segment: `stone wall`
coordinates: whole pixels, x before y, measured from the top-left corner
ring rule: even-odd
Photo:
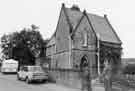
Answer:
[[[50,70],[49,73],[50,79],[54,81],[52,82],[57,82],[55,83],[59,84],[71,87],[72,88],[82,89],[81,88],[81,73],[78,69],[78,72],[76,69],[76,71],[72,69],[64,69],[66,70],[62,69],[55,70],[57,69],[53,70]]]
[[[82,57],[85,56],[86,56],[88,61],[89,61],[90,65],[90,69],[92,76],[92,78],[97,76],[97,63],[96,52],[95,51],[91,51],[85,50],[86,51],[82,50],[72,50],[72,60],[73,68],[77,69],[75,68],[80,69],[80,65]]]

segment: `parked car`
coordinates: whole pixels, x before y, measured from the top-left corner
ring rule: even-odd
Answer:
[[[48,73],[43,71],[41,67],[39,66],[21,66],[19,71],[17,73],[17,79],[20,80],[25,80],[27,84],[28,83],[29,83],[33,81],[41,81],[39,82],[43,81],[47,81],[48,77]]]
[[[9,60],[4,60],[1,64],[1,72],[4,73],[16,73],[18,68],[18,61],[17,61],[13,59],[7,59]]]

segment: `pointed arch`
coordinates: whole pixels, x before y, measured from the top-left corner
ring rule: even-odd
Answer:
[[[89,64],[87,55],[85,55],[81,57],[80,63],[80,67],[81,71],[84,67],[88,67]]]

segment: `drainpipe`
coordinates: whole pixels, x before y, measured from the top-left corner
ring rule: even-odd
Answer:
[[[98,62],[98,75],[102,74],[101,73],[100,70],[101,72],[100,67],[100,36],[101,35],[97,34],[97,46],[98,52],[97,50]]]
[[[69,34],[69,67],[71,67],[71,56],[70,58],[71,54],[71,36]]]

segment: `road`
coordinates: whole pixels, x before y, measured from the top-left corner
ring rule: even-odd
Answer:
[[[51,83],[36,83],[28,84],[23,81],[18,81],[16,75],[17,74],[11,74],[13,75],[9,74],[4,74],[0,73],[0,91],[81,91],[77,89],[73,89],[59,85]],[[93,91],[104,91],[104,87],[102,86],[95,85],[97,86],[93,86]],[[117,90],[112,90],[115,91],[120,91],[122,90],[118,90],[118,87]],[[135,90],[127,90],[130,91],[135,91]]]
[[[62,86],[54,84],[48,83],[36,83],[28,84],[23,81],[18,81],[15,74],[10,75],[12,74],[1,74],[0,72],[0,91],[75,91],[77,90],[67,88],[67,87]]]

